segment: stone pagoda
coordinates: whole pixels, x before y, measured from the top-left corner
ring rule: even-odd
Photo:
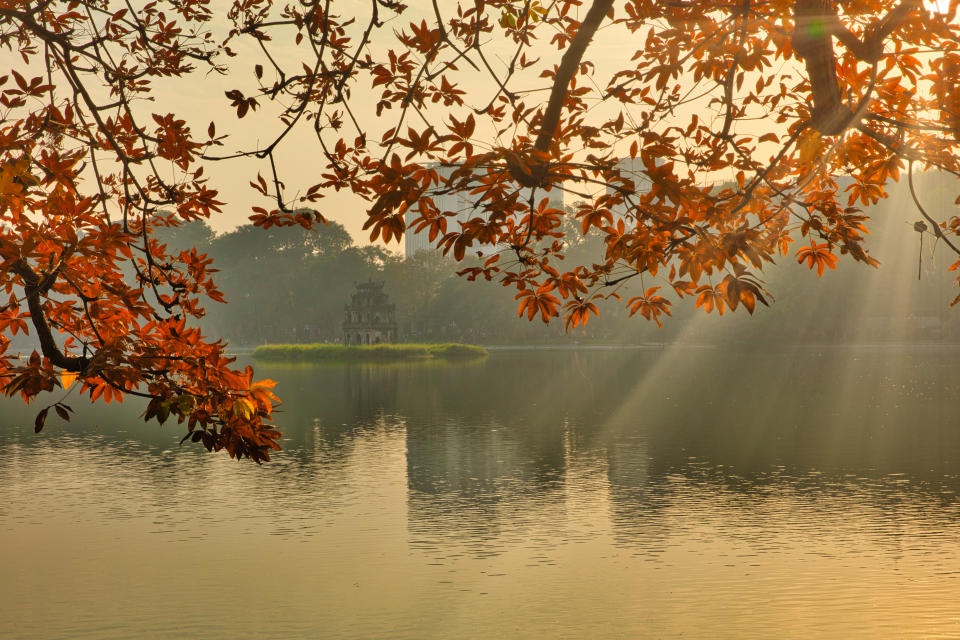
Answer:
[[[397,338],[397,326],[395,318],[395,305],[388,302],[388,297],[383,291],[384,282],[367,281],[355,283],[356,290],[353,294],[351,303],[345,306],[345,317],[343,325],[343,343],[349,345],[364,345],[395,342]]]

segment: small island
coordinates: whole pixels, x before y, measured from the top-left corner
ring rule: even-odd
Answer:
[[[489,352],[481,346],[454,343],[434,344],[399,344],[349,345],[320,343],[322,344],[287,344],[265,345],[256,348],[251,356],[255,359],[266,362],[388,362],[419,360],[452,360],[459,361],[485,358]]]
[[[486,357],[488,353],[484,347],[455,343],[428,344],[414,343],[395,343],[398,332],[394,306],[383,291],[384,282],[367,281],[354,283],[355,291],[349,304],[345,305],[345,313],[342,329],[342,343],[282,344],[264,345],[256,348],[251,356],[255,359],[266,362],[385,362],[438,360],[449,361],[473,360]]]

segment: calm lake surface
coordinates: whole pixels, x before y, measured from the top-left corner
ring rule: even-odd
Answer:
[[[0,638],[822,638],[960,638],[960,365],[960,349],[937,347],[809,348],[770,352],[668,347],[664,349],[496,351],[483,363],[368,366],[258,367],[258,376],[278,380],[285,451],[263,468],[178,444],[181,427],[142,425],[136,403],[86,410],[68,426],[51,418],[43,434],[32,434],[34,408],[7,401],[0,405]]]

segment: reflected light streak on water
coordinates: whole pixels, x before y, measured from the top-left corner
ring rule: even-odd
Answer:
[[[718,364],[701,350],[674,350],[669,368],[652,353],[604,354],[496,354],[484,365],[462,368],[359,368],[281,369],[263,373],[279,380],[286,405],[284,453],[263,468],[175,446],[176,430],[131,427],[129,432],[80,425],[35,437],[21,429],[0,430],[0,544],[5,575],[0,587],[0,638],[243,637],[418,638],[767,637],[960,637],[960,438],[923,411],[938,380],[936,404],[954,396],[960,383],[952,354],[889,355],[870,352],[792,353],[795,375],[773,376],[783,357],[738,354],[732,361],[758,369],[757,377],[736,380],[753,394],[763,380],[804,393],[824,394],[831,384],[810,374],[821,369],[862,370],[862,419],[838,436],[828,410],[808,412],[809,424],[777,423],[766,409],[754,418],[727,402],[732,388],[703,385]],[[664,385],[686,378],[692,389],[668,398],[649,382],[639,394],[630,380],[649,380],[651,370]],[[552,399],[526,394],[523,382],[549,373],[558,392]],[[881,379],[904,385],[893,408],[874,389]],[[592,388],[576,383],[585,376],[605,383]],[[783,398],[784,412],[797,412],[792,400]],[[889,410],[892,422],[874,425]],[[608,375],[634,369],[636,377]]]

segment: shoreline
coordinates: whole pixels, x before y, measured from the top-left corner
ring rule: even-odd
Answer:
[[[313,344],[286,344],[264,345],[255,348],[249,354],[253,359],[265,362],[298,362],[302,363],[321,362],[401,362],[432,360],[455,361],[473,360],[487,357],[488,351],[483,347],[458,343],[422,344],[386,343],[374,345],[349,345],[322,343]]]

